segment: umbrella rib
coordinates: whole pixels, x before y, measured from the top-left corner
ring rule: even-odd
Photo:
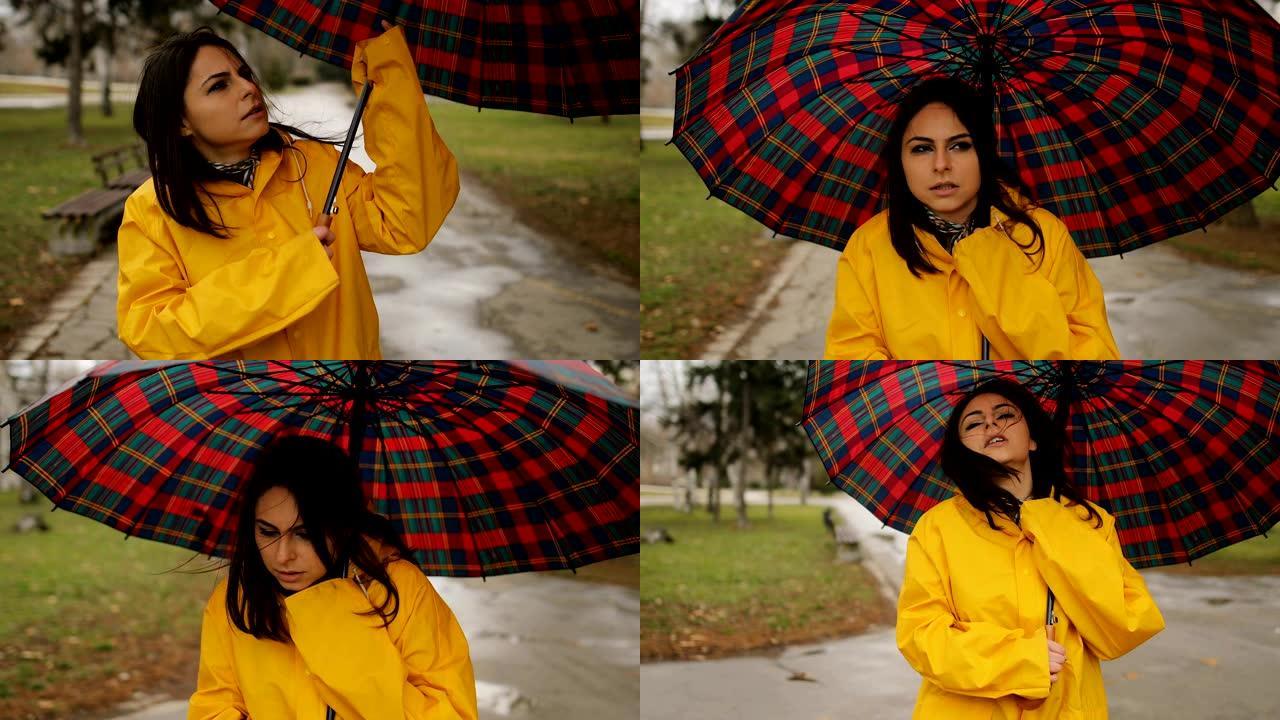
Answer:
[[[919,36],[913,37],[908,35],[903,31],[872,19],[871,15],[864,12],[857,15],[858,22],[866,21],[901,38],[914,41],[930,47],[938,51],[944,52],[953,57],[957,57],[951,50],[940,45],[934,44],[925,40],[923,36]],[[925,30],[937,27],[927,23],[917,23],[923,26]],[[901,18],[904,23],[914,22],[907,18]],[[887,17],[888,13],[881,12],[881,14]],[[848,11],[852,14],[853,8]]]
[[[1179,519],[1173,516],[1173,505],[1170,501],[1168,493],[1164,485],[1158,481],[1162,473],[1158,472],[1149,472],[1148,477],[1156,478],[1155,484],[1157,489],[1165,500],[1166,505],[1169,509],[1168,514],[1175,528],[1179,542],[1182,546],[1184,555],[1190,560],[1192,555],[1186,544],[1185,534],[1179,526]],[[1134,460],[1136,465],[1153,470],[1157,470],[1148,457],[1140,457],[1133,452],[1131,445],[1122,445],[1129,457]],[[1111,415],[1113,422],[1119,421],[1122,427],[1124,424],[1123,417],[1109,404],[1100,403],[1098,408],[1101,413]]]
[[[131,521],[126,529],[116,528],[128,535],[134,536],[134,531],[142,521],[146,513],[152,506],[148,504],[133,514]],[[192,446],[197,448],[203,447],[208,436],[220,429],[220,425],[205,424],[198,440],[193,439]],[[110,459],[111,455],[100,455],[95,465],[93,474],[81,472],[76,488],[91,480],[94,473]],[[224,420],[237,417],[248,412],[261,412],[260,409],[242,404],[237,411],[226,413]],[[293,405],[281,405],[271,409],[275,411],[295,409],[310,403],[306,402]],[[142,486],[153,490],[151,497],[156,498],[160,497],[167,498],[169,495],[161,495],[160,490],[149,485]],[[165,472],[171,477],[177,474],[177,467],[172,469],[166,468]],[[69,487],[59,496],[64,499],[70,495],[73,488]],[[115,449],[123,449],[125,440],[123,438],[116,443]],[[142,427],[136,427],[126,438],[131,437],[141,431]],[[190,454],[182,457],[182,463],[192,460]],[[158,415],[152,417],[157,421],[164,421]],[[206,548],[191,548],[202,551]],[[193,482],[190,480],[184,480],[180,482]]]
[[[1041,109],[1046,123],[1053,122],[1056,129],[1055,134],[1059,139],[1058,144],[1065,148],[1076,150],[1075,157],[1089,171],[1084,174],[1086,182],[1093,187],[1094,194],[1100,199],[1105,196],[1111,199],[1107,209],[1119,206],[1110,189],[1104,190],[1098,183],[1098,172],[1091,159],[1086,155],[1080,153],[1061,125],[1054,120],[1056,116],[1031,87],[1025,74],[1018,79],[1028,87],[1025,96]],[[1118,223],[1110,223],[1107,211],[1100,209],[1092,212],[1102,219],[1101,227],[1110,227],[1117,224],[1128,227],[1128,219],[1123,219]],[[1013,86],[1012,81],[1009,85],[1011,97],[1013,93]],[[1067,157],[1063,150],[1063,158]]]
[[[450,467],[449,475],[453,482],[443,483],[452,487],[459,507],[462,512],[464,523],[467,527],[467,536],[471,541],[472,548],[480,568],[482,579],[487,576],[483,554],[476,540],[476,532],[465,500],[458,487],[459,477]],[[405,413],[413,424],[412,428],[398,415],[392,416],[393,420],[422,437],[427,438],[432,437],[434,433],[430,432],[419,423],[419,418],[430,424],[428,419],[407,409]],[[438,444],[439,449],[443,450]]]
[[[1239,493],[1231,493],[1232,497],[1252,523],[1255,535],[1259,533],[1262,526],[1261,519],[1256,516],[1251,508],[1243,504],[1239,498]],[[1260,449],[1266,446],[1267,440],[1262,437],[1250,443],[1250,457]],[[1201,411],[1206,415],[1216,414],[1215,410],[1226,410],[1220,406],[1211,403],[1209,408]],[[1124,390],[1131,400],[1138,400],[1142,399],[1134,396],[1129,387],[1116,385],[1119,389]],[[1202,395],[1189,390],[1182,390],[1183,393],[1191,395],[1192,399],[1197,400],[1207,399]],[[1236,440],[1244,441],[1246,437],[1242,436]]]
[[[193,366],[203,367],[214,371],[220,374],[229,374],[238,376],[242,379],[256,379],[265,380],[288,386],[297,386],[310,389],[314,389],[313,385],[272,375],[248,371],[239,366],[239,360],[236,365],[224,365],[202,362],[192,363]]]
[[[1180,96],[1169,91],[1158,83],[1152,83],[1149,87],[1154,91],[1167,98],[1172,98],[1175,104],[1186,109],[1190,113],[1186,119],[1195,118],[1216,137],[1220,137],[1222,131],[1212,121],[1208,121],[1199,108],[1192,107],[1183,103]],[[1252,164],[1250,158],[1244,156],[1235,146],[1234,138],[1232,141],[1222,143],[1223,147],[1234,156],[1243,160],[1243,164],[1247,166]],[[1105,113],[1114,117],[1109,106],[1099,102],[1093,93],[1086,92],[1084,97]],[[1219,169],[1221,176],[1229,175],[1218,161],[1216,155],[1209,155],[1209,161]],[[1043,82],[1035,81],[1035,84],[1052,89],[1065,95],[1065,91]],[[1196,227],[1203,224],[1204,211],[1196,214]],[[1043,63],[1035,62],[1046,72],[1053,73],[1057,72],[1044,67]],[[1020,79],[1029,85],[1031,82],[1025,73]],[[1082,63],[1091,62],[1078,56],[1075,60]],[[1163,177],[1163,166],[1156,166],[1155,168]],[[1078,71],[1078,74],[1101,74],[1090,72]],[[1038,101],[1038,98],[1033,91],[1030,96]],[[1271,148],[1267,151],[1276,152],[1277,148]],[[1103,73],[1109,75],[1114,75],[1114,73]],[[1204,210],[1211,209],[1206,206]]]

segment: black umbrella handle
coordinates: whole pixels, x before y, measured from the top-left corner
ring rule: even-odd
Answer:
[[[1051,589],[1048,592],[1045,625],[1050,626],[1057,624],[1057,619],[1054,613],[1055,601],[1054,595]]]
[[[331,217],[337,213],[336,197],[350,152],[365,108],[374,83],[366,78],[361,94],[358,100],[346,138],[345,143],[340,155],[325,203],[322,208],[322,214]]]

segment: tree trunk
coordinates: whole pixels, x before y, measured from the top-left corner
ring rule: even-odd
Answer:
[[[692,511],[693,503],[693,493],[695,488],[701,481],[701,467],[694,469],[693,473],[686,473],[685,478],[683,498],[682,503],[682,511],[687,513]]]
[[[746,477],[749,460],[750,439],[749,422],[750,393],[748,380],[743,376],[741,404],[740,449],[739,470],[735,487],[735,502],[737,513],[737,527],[741,529],[749,526],[747,515],[745,496],[747,481]]]
[[[738,528],[742,529],[749,526],[749,522],[745,497],[745,493],[747,482],[746,478],[747,470],[747,461],[745,457],[739,462],[739,466],[734,487],[734,498],[736,513],[736,523]]]
[[[767,518],[773,519],[773,493],[774,479],[778,470],[771,464],[766,469],[765,477],[767,498]]]
[[[107,117],[113,116],[113,109],[111,99],[111,66],[115,48],[114,37],[115,28],[114,17],[108,2],[107,7],[107,16],[108,26],[105,41],[99,51],[101,60],[100,74],[102,85],[102,116]]]
[[[807,504],[807,499],[810,487],[811,478],[810,463],[810,458],[806,456],[802,462],[802,469],[799,487],[800,503],[803,506]]]
[[[708,493],[707,510],[712,516],[713,522],[719,522],[720,518],[719,485],[725,468],[718,463],[713,470],[712,477],[708,483]]]
[[[74,146],[84,146],[86,142],[83,134],[81,101],[83,66],[82,35],[85,21],[84,15],[83,0],[72,0],[70,44],[70,54],[68,60],[69,79],[68,92],[68,143]]]

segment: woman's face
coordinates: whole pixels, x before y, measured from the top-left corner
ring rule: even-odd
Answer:
[[[267,115],[261,92],[249,67],[228,51],[220,47],[208,45],[199,48],[190,70],[183,95],[184,115],[181,133],[191,138],[197,149],[209,160],[228,162],[246,158],[250,147],[269,130]]]
[[[976,396],[968,403],[963,411],[959,427],[961,441],[968,449],[987,456],[1003,464],[1015,467],[1025,465],[1029,457],[1029,451],[1036,449],[1036,443],[1031,437],[1025,417],[1016,405],[1002,395],[991,393],[985,393]]]
[[[295,592],[306,588],[323,578],[326,574],[326,568],[316,553],[308,530],[301,523],[294,497],[285,488],[273,487],[264,493],[255,506],[255,538],[264,564],[286,592]]]
[[[901,159],[908,186],[915,197],[939,216],[954,222],[964,222],[976,208],[981,181],[978,155],[971,135],[948,105],[936,101],[923,107],[909,123],[904,134]]]

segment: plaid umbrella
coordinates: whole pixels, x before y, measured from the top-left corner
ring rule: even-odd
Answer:
[[[675,142],[713,194],[780,233],[841,250],[854,230],[884,207],[882,188],[887,173],[878,159],[898,102],[919,80],[939,74],[958,77],[991,94],[1000,156],[1032,190],[1032,199],[1064,220],[1085,256],[1098,257],[1126,251],[1202,227],[1270,187],[1280,175],[1280,25],[1255,2],[1074,0],[1017,3],[1004,0],[807,0],[746,1],[677,72]]]
[[[574,567],[638,551],[638,419],[635,404],[583,362],[320,362],[105,363],[9,419],[12,467],[56,504],[130,534],[226,558],[235,536],[235,495],[262,447],[278,434],[301,434],[334,440],[357,456],[372,509],[395,522],[420,566],[432,575],[477,576]]]
[[[889,525],[908,534],[924,511],[956,492],[940,468],[940,447],[954,403],[977,384],[1000,375],[1016,380],[1039,397],[1044,408],[1066,424],[1068,475],[1084,495],[1113,514],[1125,555],[1136,568],[1185,562],[1266,531],[1280,518],[1280,362],[1206,361],[1022,362],[1013,361],[916,363],[897,361],[856,363],[832,361],[810,364],[803,424],[833,482]]]
[[[639,113],[639,13],[637,0],[566,0],[461,2],[457,0],[382,0],[373,3],[344,0],[210,0],[218,9],[303,53],[345,68],[350,68],[356,43],[382,32],[379,20],[387,20],[403,29],[416,63],[423,92],[480,108],[508,109],[571,117]]]

